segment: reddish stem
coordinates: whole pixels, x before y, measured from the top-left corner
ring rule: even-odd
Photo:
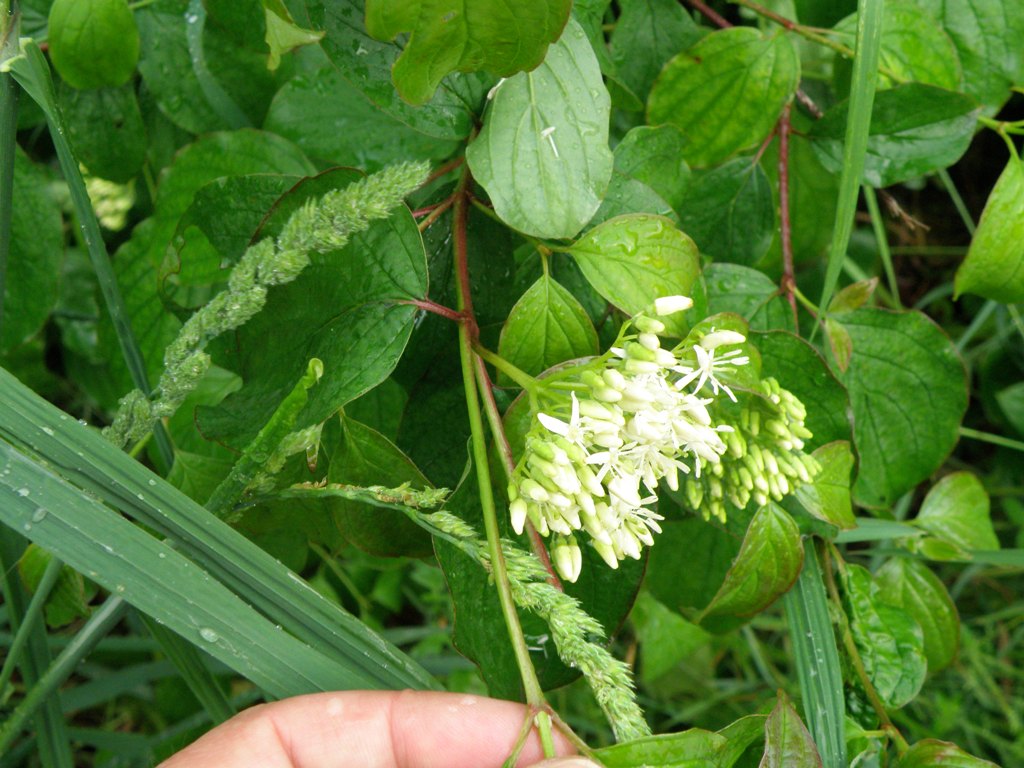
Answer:
[[[787,103],[777,124],[777,132],[779,139],[778,169],[781,240],[783,271],[780,287],[791,306],[795,323],[797,320],[797,308],[795,294],[795,275],[792,242],[792,230],[790,216],[789,185],[789,137],[791,129],[790,120],[790,105]]]
[[[453,205],[455,199],[454,194],[441,202],[428,208],[422,209],[413,213],[414,216],[425,211],[429,211],[429,214],[417,225],[420,232],[422,233],[431,226]]]
[[[463,321],[465,317],[462,313],[434,302],[428,299],[411,299],[395,302],[399,304],[414,306],[418,308],[457,322]]]
[[[464,162],[464,157],[458,157],[442,165],[430,174],[422,186],[425,186],[461,166]]]
[[[700,0],[687,0],[687,3],[693,7],[722,29],[734,26],[723,17]]]

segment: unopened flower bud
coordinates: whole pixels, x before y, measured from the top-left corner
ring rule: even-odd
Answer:
[[[657,298],[654,302],[654,310],[656,315],[663,316],[673,314],[680,311],[685,311],[693,307],[693,301],[688,297],[680,295],[674,295]]]

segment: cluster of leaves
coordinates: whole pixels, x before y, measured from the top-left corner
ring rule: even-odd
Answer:
[[[1024,763],[1019,582],[1024,536],[1020,451],[1024,448],[1024,322],[1024,172],[1018,147],[1024,20],[1011,0],[789,0],[682,5],[672,0],[534,0],[530,3],[370,0],[10,0],[0,3],[0,365],[0,537],[7,653],[0,676],[0,765],[146,765],[249,701],[331,688],[444,687],[536,700],[508,640],[524,643],[549,702],[596,747],[609,733],[537,614],[504,615],[492,577],[460,542],[417,525],[415,511],[443,505],[482,535],[536,547],[508,523],[505,469],[518,456],[534,415],[517,384],[608,348],[623,322],[664,296],[692,296],[693,308],[665,319],[666,335],[682,339],[696,327],[741,329],[760,372],[803,401],[818,476],[776,504],[725,505],[725,521],[707,521],[699,499],[662,487],[657,505],[664,530],[644,556],[613,571],[587,546],[578,582],[562,586],[635,666],[640,696],[656,735],[596,750],[603,765],[983,767]],[[122,419],[162,417],[127,456],[76,419],[103,426],[133,389]],[[338,230],[270,280],[302,214],[345,204],[317,225]],[[200,368],[165,367],[166,351],[203,349]],[[412,162],[434,167],[427,183],[410,171]]]

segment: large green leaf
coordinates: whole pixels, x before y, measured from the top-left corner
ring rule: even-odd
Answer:
[[[367,392],[389,376],[402,353],[411,332],[415,309],[398,302],[426,296],[426,265],[422,240],[408,209],[402,208],[388,219],[376,222],[352,238],[342,250],[313,256],[311,263],[295,281],[268,291],[265,308],[237,332],[237,353],[223,363],[241,375],[247,384],[214,411],[200,412],[204,433],[245,443],[267,419],[274,407],[302,375],[308,360],[315,357],[323,360],[326,374],[296,422],[297,430],[322,421],[346,403]],[[275,219],[281,223],[292,207],[321,191],[314,184],[300,185],[275,212]]]
[[[664,605],[646,591],[641,591],[630,615],[630,622],[635,630],[640,649],[640,676],[645,683],[651,684],[674,670],[682,662],[698,650],[711,642],[712,636],[707,632]]]
[[[688,48],[699,40],[702,32],[685,9],[676,0],[624,0],[619,3],[621,12],[611,36],[611,55],[620,77],[640,99],[646,100],[651,87],[665,63],[680,51]]]
[[[1010,89],[1024,80],[1024,48],[1019,44],[1024,37],[1024,17],[1012,3],[1005,0],[918,0],[919,4],[938,19],[956,46],[963,69],[965,91],[994,113],[1010,97]]]
[[[850,335],[853,353],[843,379],[849,391],[854,423],[854,442],[861,466],[854,488],[856,500],[865,505],[887,505],[929,475],[940,465],[958,440],[958,428],[968,402],[964,366],[948,337],[932,321],[919,312],[896,313],[878,309],[861,309],[836,317]]]
[[[995,763],[972,756],[956,745],[951,743],[934,739],[925,739],[914,744],[898,761],[897,768],[998,768]]]
[[[851,440],[851,432],[848,412],[850,403],[846,390],[830,371],[818,352],[806,342],[793,334],[781,330],[765,333],[753,333],[750,338],[761,353],[762,375],[776,378],[782,386],[797,395],[807,408],[806,426],[814,436],[806,442],[810,449],[838,440]]]
[[[949,543],[964,550],[993,550],[1001,548],[993,527],[990,512],[990,502],[988,494],[978,477],[968,472],[961,471],[952,473],[944,477],[930,489],[923,502],[917,517],[911,522],[916,526]]]
[[[530,375],[538,375],[555,364],[571,359],[598,354],[598,335],[584,309],[570,292],[545,273],[526,291],[513,308],[503,328],[498,348],[499,355]]]
[[[757,511],[749,525],[739,551],[718,592],[703,612],[702,617],[721,616],[749,616],[764,609],[790,588],[800,572],[803,559],[803,552],[799,530],[792,518],[779,506],[772,502]]]
[[[722,165],[704,172],[695,173],[683,190],[677,206],[683,231],[692,237],[702,252],[717,262],[729,262],[752,266],[760,261],[770,246],[775,228],[774,198],[770,183],[759,163],[751,163],[748,158],[737,158]]]
[[[795,497],[808,512],[817,517],[844,529],[856,528],[851,501],[851,471],[854,465],[854,460],[849,441],[836,441],[822,446],[812,453],[822,469],[810,483],[802,485],[795,491]]]
[[[418,159],[439,160],[452,154],[457,146],[454,142],[434,138],[414,130],[391,115],[380,110],[342,76],[333,64],[327,64],[311,73],[300,73],[287,82],[274,96],[264,126],[268,130],[292,140],[311,157],[333,165],[352,166],[371,173],[391,163]]]
[[[405,48],[391,70],[397,91],[413,105],[429,102],[443,78],[454,70],[471,71],[482,69],[499,76],[508,76],[535,68],[543,59],[549,44],[557,40],[569,16],[572,0],[543,0],[520,4],[511,4],[497,0],[366,0],[366,28],[372,36],[381,40],[391,40],[401,33],[410,33]]]
[[[737,151],[754,146],[768,135],[785,105],[795,93],[800,76],[800,66],[795,47],[784,33],[767,37],[752,27],[735,27],[710,33],[688,50],[676,56],[666,65],[652,88],[648,103],[649,122],[653,124],[669,123],[681,128],[688,141],[684,157],[693,166],[706,166],[718,164]]]
[[[976,102],[969,96],[928,85],[910,83],[880,92],[876,95],[870,123],[863,178],[864,183],[877,187],[885,187],[936,171],[953,164],[964,154],[974,135],[978,109]],[[814,124],[809,133],[822,164],[831,172],[838,172],[843,166],[843,141],[847,120],[848,102],[844,101],[827,111],[823,118]]]
[[[630,314],[650,309],[655,299],[670,295],[689,295],[699,273],[699,260],[696,246],[690,238],[676,228],[669,219],[653,215],[633,214],[616,217],[593,228],[568,249],[595,290],[610,303]],[[667,317],[665,321],[671,332],[683,335],[682,321],[675,315]]]
[[[50,9],[48,29],[48,43],[51,60],[63,79],[76,88],[88,89],[123,85],[133,74],[139,55],[139,33],[126,0],[55,0]]]
[[[1011,157],[990,194],[977,229],[969,247],[967,257],[958,270],[955,279],[955,294],[974,293],[993,300],[1011,303],[1024,300],[1024,161],[1017,157]]]
[[[850,620],[851,631],[866,672],[881,700],[888,706],[898,708],[903,706],[915,697],[923,684],[927,671],[927,666],[921,628],[908,613],[883,602],[879,594],[879,585],[873,582],[870,572],[861,566],[847,564],[843,581],[846,607]]]
[[[77,158],[90,174],[119,183],[126,183],[140,171],[146,158],[147,137],[135,91],[132,85],[128,84],[117,88],[94,89],[82,91],[64,86],[58,92],[58,102],[67,124],[68,138]]]
[[[706,287],[709,313],[733,312],[742,316],[747,320],[750,329],[754,331],[783,330],[792,332],[796,327],[792,309],[780,293],[778,285],[763,273],[758,270],[735,264],[711,264],[702,272]]]
[[[921,561],[903,557],[893,557],[874,575],[882,601],[901,609],[914,619],[923,631],[923,648],[930,672],[934,673],[948,666],[955,658],[959,644],[960,622],[956,607],[943,583],[928,566]]]
[[[35,167],[20,149],[15,149],[13,160],[12,214],[4,296],[0,352],[7,352],[23,343],[38,332],[57,302],[59,270],[63,251],[63,236],[60,209],[47,190],[47,177],[39,168]]]
[[[581,26],[570,19],[560,40],[549,48],[545,61],[533,71],[512,76],[496,87],[482,130],[467,150],[467,160],[476,180],[485,188],[499,217],[512,228],[540,238],[568,238],[577,234],[598,209],[611,177],[613,162],[608,143],[610,104],[595,54]]]
[[[812,737],[785,695],[780,692],[778,700],[765,724],[765,750],[758,768],[821,768],[822,761]]]
[[[320,45],[343,77],[383,111],[415,130],[437,138],[449,140],[465,138],[473,126],[473,113],[480,103],[488,86],[479,78],[457,74],[450,75],[443,80],[438,91],[428,103],[415,107],[402,100],[392,83],[391,71],[402,50],[396,43],[378,41],[367,34],[364,25],[364,0],[305,0],[313,27],[327,31]]]
[[[614,171],[644,183],[658,194],[675,209],[679,209],[690,171],[681,153],[686,140],[678,129],[670,125],[660,126],[639,126],[628,131],[614,149]]]
[[[898,0],[885,4],[878,64],[899,77],[895,82],[887,75],[879,73],[879,88],[889,88],[901,82],[913,81],[933,85],[950,90],[960,90],[962,74],[958,53],[951,38],[932,15],[918,4]],[[836,91],[844,96],[848,95],[851,67],[850,61],[837,54],[833,66],[833,83]],[[856,32],[857,16],[852,14],[835,25],[835,31],[852,40]]]
[[[718,756],[726,749],[727,739],[719,734],[695,728],[679,733],[653,736],[596,750],[595,755],[606,768],[645,768],[652,765],[661,768],[715,768],[719,765]]]
[[[0,479],[13,503],[0,506],[0,518],[88,576],[223,659],[252,672],[255,681],[285,695],[336,684],[375,687],[432,687],[432,679],[417,665],[334,604],[329,602],[268,554],[109,443],[101,435],[44,402],[0,368],[0,447],[7,472]],[[174,540],[174,547],[153,537],[147,530]],[[203,627],[213,630],[214,641],[198,634]],[[122,513],[140,522],[145,529],[131,524]]]

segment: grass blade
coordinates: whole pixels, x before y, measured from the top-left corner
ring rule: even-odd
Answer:
[[[844,731],[845,705],[843,695],[843,683],[835,637],[829,615],[827,598],[813,540],[805,541],[804,566],[794,586],[783,599],[803,703],[804,717],[822,758],[824,768],[847,768]]]
[[[7,73],[0,73],[0,339],[2,337],[8,256],[10,248],[13,204],[13,178],[19,90],[11,75]],[[0,60],[7,58],[9,45],[17,42],[18,34],[16,18],[0,11]]]
[[[279,624],[299,640],[274,630],[264,643],[284,636],[295,642],[280,649],[279,666],[291,661],[287,654],[316,650],[308,660],[308,670],[315,670],[312,687],[435,688],[438,683],[418,664],[339,607],[324,598],[283,565],[172,486],[112,446],[97,433],[60,412],[0,368],[0,449],[32,468],[31,478],[60,494],[67,503],[91,515],[88,522],[62,508],[53,519],[68,518],[65,536],[48,536],[44,545],[41,531],[30,530],[33,538],[75,567],[116,590],[116,585],[134,585],[137,578],[149,586],[141,588],[147,604],[139,609],[159,619],[171,609],[165,603],[193,598],[206,587],[217,592],[209,607],[216,608],[218,599],[253,611],[254,616],[236,615],[250,624],[256,638]],[[194,563],[210,580],[187,590],[176,590],[174,580],[154,578],[155,564],[178,563],[175,578],[182,577],[180,560]],[[0,511],[0,519],[16,527],[30,523],[34,507],[29,496]],[[133,527],[101,502],[134,518],[158,534],[175,541],[174,549]],[[121,558],[101,554],[115,528],[122,538]],[[294,671],[284,688],[292,689],[301,684]],[[256,610],[269,620],[269,624],[254,625]],[[13,485],[9,476],[0,480],[14,490],[28,485]],[[195,621],[181,627],[195,637]],[[210,620],[222,626],[224,617],[214,615]],[[86,550],[69,557],[76,546]],[[49,464],[43,468],[35,456]],[[258,656],[266,649],[252,649]],[[223,628],[232,635],[235,627]]]
[[[851,80],[849,106],[844,145],[843,162],[835,221],[829,251],[827,270],[819,306],[822,312],[826,311],[839,277],[852,231],[863,170],[875,93],[882,27],[883,0],[859,0],[856,47]]]
[[[51,558],[39,582],[28,606],[20,617],[20,625],[16,632],[0,673],[0,703],[5,699],[6,689],[14,670],[15,665],[30,637],[37,627],[41,627],[45,604],[60,575],[63,564],[58,558]]]

